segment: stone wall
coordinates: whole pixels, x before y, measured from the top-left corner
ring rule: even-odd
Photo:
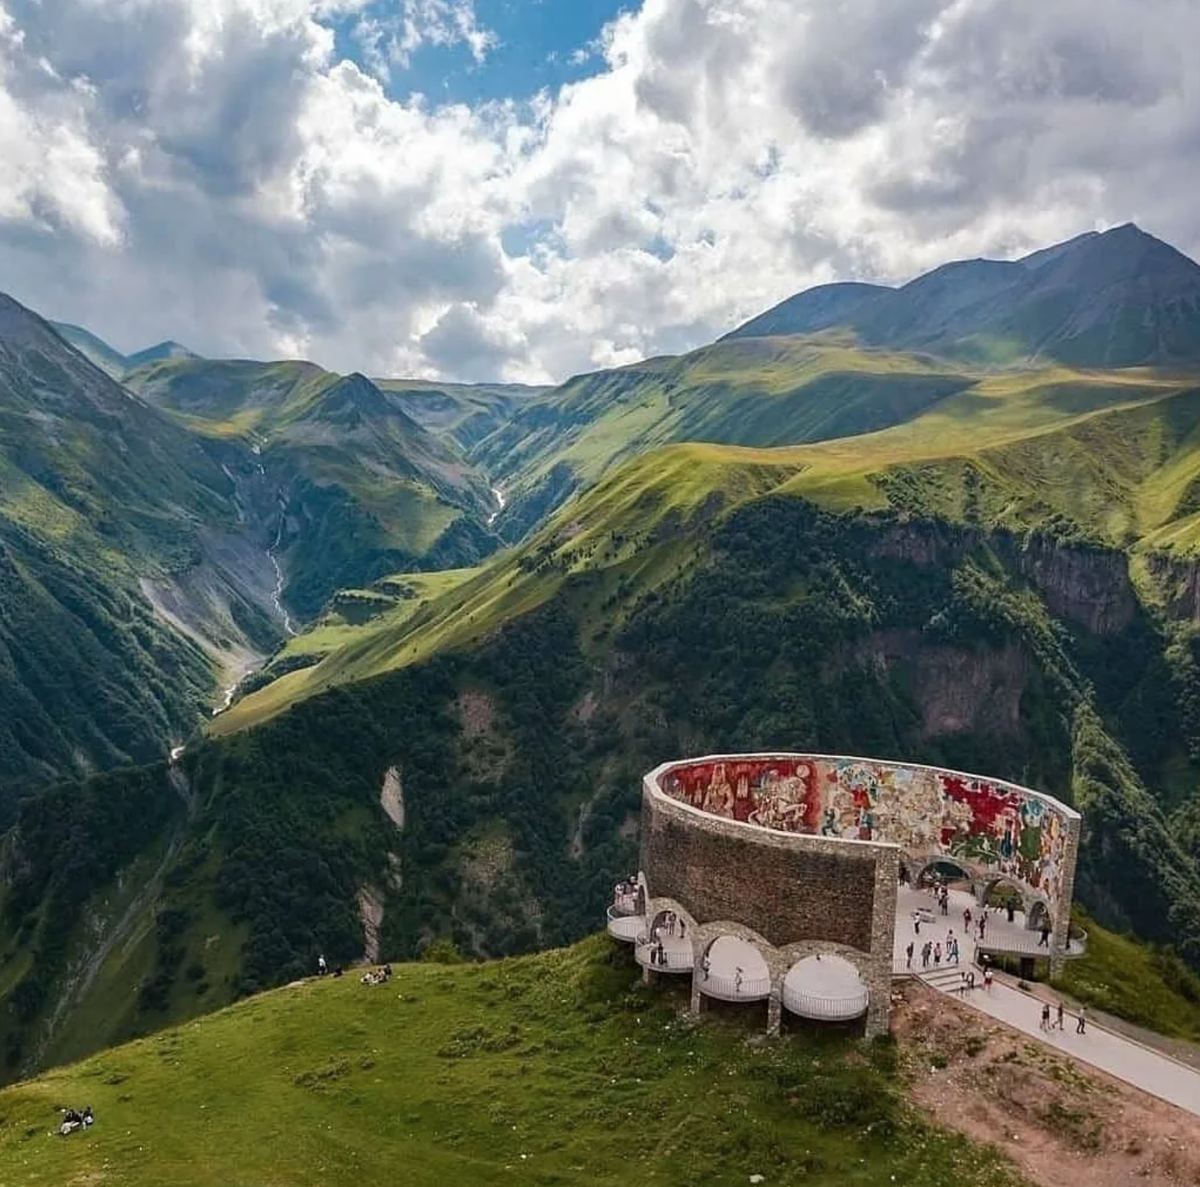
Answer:
[[[669,897],[684,905],[692,917],[700,921],[732,921],[750,926],[778,948],[803,940],[828,940],[866,952],[871,948],[875,890],[876,847],[804,836],[790,836],[709,818],[682,817],[649,799],[643,806],[641,868],[646,872],[652,895]]]
[[[782,984],[788,968],[804,955],[827,951],[850,956],[871,993],[865,1030],[869,1036],[887,1032],[900,850],[895,845],[780,832],[709,815],[667,797],[648,776],[643,791],[641,873],[648,895],[647,916],[653,918],[662,910],[673,910],[686,920],[694,940],[693,1000],[699,999],[702,953],[718,935],[734,934],[756,944],[766,959],[773,980],[768,1016],[772,1030],[779,1028]]]
[[[934,767],[842,756],[791,754],[751,754],[697,758],[663,765],[648,777],[665,795],[715,817],[752,824],[774,831],[835,838],[890,842],[900,846],[909,866],[929,865],[943,858],[953,860],[978,881],[1007,879],[1046,903],[1052,918],[1062,918],[1071,900],[1062,890],[1071,879],[1071,835],[1078,830],[1079,815],[1048,795],[1004,781]]]

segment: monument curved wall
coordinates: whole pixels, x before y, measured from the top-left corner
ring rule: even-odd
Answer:
[[[645,776],[647,788],[704,816],[756,826],[769,832],[834,839],[889,843],[898,846],[911,870],[943,859],[959,863],[978,880],[1011,880],[1045,902],[1055,922],[1064,921],[1071,899],[1080,815],[1048,795],[1001,780],[927,766],[853,757],[781,753],[706,757],[665,764]]]

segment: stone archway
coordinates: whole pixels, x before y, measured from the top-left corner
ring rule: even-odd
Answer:
[[[978,894],[979,874],[968,863],[958,858],[947,855],[931,855],[920,859],[909,859],[908,864],[912,888],[920,888],[921,882],[930,872],[950,868],[958,872],[961,880],[967,883],[973,896]]]

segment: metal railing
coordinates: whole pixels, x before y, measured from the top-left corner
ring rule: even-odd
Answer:
[[[694,954],[689,940],[662,947],[663,964],[658,959],[659,945],[650,941],[648,936],[642,935],[637,937],[635,957],[639,964],[654,971],[674,973],[690,973],[694,966]]]
[[[836,996],[815,995],[789,988],[785,981],[782,998],[783,1004],[789,1011],[802,1017],[824,1021],[842,1021],[854,1019],[866,1012],[869,1001],[869,993],[865,986],[858,992]]]
[[[607,911],[607,930],[610,935],[619,940],[626,942],[634,942],[646,932],[646,919],[642,916],[624,914],[614,906],[609,907]]]
[[[1048,958],[1057,954],[1055,947],[1042,944],[1040,932],[1032,931],[1027,934],[1017,935],[1000,933],[993,937],[986,935],[983,940],[974,940],[977,953],[1007,954]],[[1087,934],[1082,930],[1069,938],[1067,948],[1060,954],[1070,957],[1084,956],[1087,946]]]
[[[697,983],[701,993],[707,996],[727,1001],[755,1001],[762,1000],[770,996],[770,979],[768,975],[744,975],[739,982],[736,976],[709,975],[706,977],[702,972]]]

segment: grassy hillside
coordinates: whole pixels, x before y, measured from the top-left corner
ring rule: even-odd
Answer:
[[[315,692],[422,660],[442,649],[467,644],[552,596],[572,571],[597,575],[600,605],[619,583],[628,590],[663,580],[695,544],[680,538],[680,524],[692,518],[702,523],[723,511],[771,493],[799,497],[840,514],[860,510],[896,512],[993,529],[1044,530],[1111,547],[1134,547],[1139,556],[1160,548],[1166,539],[1177,552],[1191,547],[1200,519],[1189,503],[1191,486],[1200,480],[1200,394],[1192,376],[1137,372],[1090,375],[1056,371],[991,376],[903,425],[846,439],[787,449],[766,450],[694,444],[672,446],[634,459],[588,490],[518,552],[505,556],[416,615],[380,616],[345,637],[340,647],[307,649],[324,657],[321,664],[293,674],[241,701],[213,727],[223,733],[254,723]],[[1143,596],[1158,596],[1149,582]]]
[[[361,375],[337,376],[307,363],[169,359],[140,368],[126,378],[131,387],[192,431],[241,448],[238,470],[247,480],[265,474],[257,514],[264,518],[283,516],[277,552],[288,574],[284,602],[301,618],[313,617],[337,589],[362,586],[397,570],[445,568],[478,561],[495,546],[486,527],[494,502],[486,482],[449,446],[411,418],[400,403]]]
[[[424,427],[451,440],[465,453],[527,405],[550,392],[552,388],[510,384],[455,384],[404,379],[374,379],[374,383],[391,397],[403,411]]]
[[[1187,622],[1138,594],[1127,553],[1082,539],[950,523],[894,511],[834,516],[797,497],[769,493],[796,477],[793,464],[736,464],[718,447],[680,447],[651,466],[649,458],[595,489],[604,515],[581,515],[393,623],[373,619],[314,667],[282,677],[230,711],[234,728],[268,707],[277,711],[252,729],[232,729],[189,750],[183,764],[191,810],[157,892],[142,907],[134,948],[113,948],[76,1008],[107,1020],[92,1041],[112,1040],[303,972],[317,945],[340,960],[364,951],[364,891],[386,951],[409,956],[443,935],[471,953],[502,954],[573,940],[596,925],[617,870],[633,859],[641,772],[676,754],[776,747],[891,756],[982,771],[1036,785],[1080,807],[1087,822],[1076,893],[1100,923],[1176,948],[1194,967],[1200,964],[1200,672]],[[52,1005],[95,947],[116,910],[101,907],[128,855],[111,867],[86,864],[87,878],[66,897],[79,914],[48,911],[46,885],[23,877],[5,891],[0,920],[0,990],[30,996],[27,1015],[7,1020],[14,1069],[70,1047],[69,1031],[54,1026]],[[99,798],[137,813],[134,787],[120,783],[63,790],[61,842],[26,815],[10,839],[16,868],[69,869],[71,845],[90,853],[111,826],[73,810]],[[103,1006],[108,967],[141,978],[137,1010]],[[137,845],[138,870],[171,847],[170,822]],[[403,828],[397,828],[381,804],[390,779],[403,802]],[[731,502],[712,498],[721,466]],[[287,708],[289,687],[313,693]]]
[[[644,990],[602,937],[568,950],[483,966],[401,965],[387,987],[363,987],[355,976],[300,984],[250,1000],[202,1021],[131,1044],[0,1093],[0,1175],[11,1187],[117,1178],[129,1187],[202,1187],[239,1183],[352,1185],[401,1178],[411,1184],[553,1183],[571,1181],[742,1184],[755,1172],[778,1184],[872,1185],[950,1179],[961,1184],[1016,1184],[1019,1180],[1002,1156],[932,1127],[905,1103],[893,1047],[788,1039],[766,1048],[747,1045],[740,1025],[686,1028],[667,997]],[[63,1103],[94,1107],[95,1128],[65,1140],[48,1134]]]
[[[204,648],[204,629],[232,649],[272,635],[256,605],[246,558],[236,553],[237,513],[220,460],[190,433],[131,395],[64,341],[48,324],[7,297],[0,296],[0,702],[0,825],[9,823],[14,798],[28,787],[133,761],[146,763],[165,753],[172,740],[190,733],[210,700],[217,648]],[[207,599],[195,609],[195,640],[172,629],[142,595],[144,587],[165,587],[203,572]]]
[[[1157,398],[1196,383],[1196,372],[1162,370],[1086,371],[1053,366],[994,372],[921,356],[860,349],[833,332],[805,337],[730,339],[680,358],[662,359],[577,378],[548,395],[532,398],[504,425],[470,448],[470,457],[503,484],[509,503],[495,525],[506,539],[517,540],[580,489],[586,489],[618,465],[653,448],[677,442],[704,442],[764,449],[827,442],[830,447],[802,455],[805,461],[837,470],[838,482],[902,461],[943,458],[1042,432],[1095,412]]]

